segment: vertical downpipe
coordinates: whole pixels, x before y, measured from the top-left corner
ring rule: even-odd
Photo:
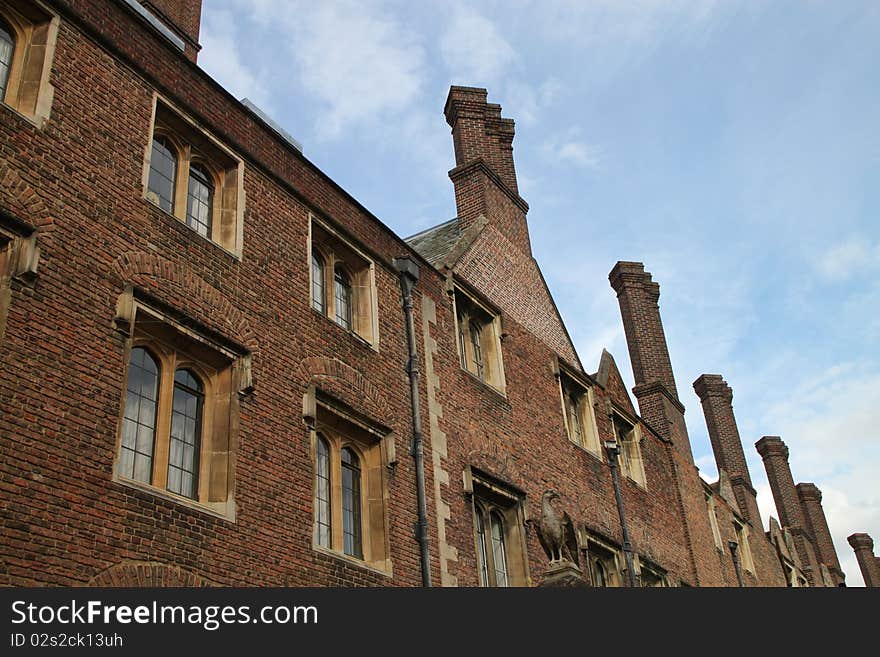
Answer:
[[[407,333],[408,359],[406,370],[409,376],[412,420],[413,432],[411,450],[415,463],[418,518],[415,535],[420,545],[422,585],[426,587],[432,587],[431,581],[424,462],[424,454],[422,428],[420,411],[418,355],[416,345],[412,292],[419,277],[419,268],[409,256],[393,258],[393,266],[400,276],[400,280]]]

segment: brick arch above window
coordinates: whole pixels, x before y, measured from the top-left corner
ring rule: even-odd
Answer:
[[[0,211],[4,211],[24,223],[44,237],[48,237],[54,226],[54,218],[40,195],[13,169],[6,163],[1,163],[0,168]]]
[[[205,325],[234,340],[253,354],[259,352],[259,342],[256,333],[245,315],[234,306],[225,295],[198,276],[185,264],[173,262],[160,256],[141,252],[128,252],[119,256],[113,264],[113,273],[120,283],[136,286],[198,320]]]
[[[88,585],[95,587],[209,587],[218,586],[214,582],[195,574],[175,566],[159,562],[143,561],[122,561],[102,571],[89,580]]]
[[[356,369],[337,359],[319,356],[304,358],[300,364],[302,371],[310,383],[332,395],[353,408],[386,425],[392,424],[394,419],[385,396],[375,385],[370,382]]]

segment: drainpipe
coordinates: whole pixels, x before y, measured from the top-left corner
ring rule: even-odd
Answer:
[[[743,587],[745,586],[741,570],[740,563],[737,552],[738,544],[735,540],[728,540],[728,547],[730,549],[739,587]]]
[[[620,489],[617,460],[620,451],[620,447],[616,440],[611,441],[605,441],[604,445],[606,450],[612,475],[612,480],[623,537],[623,550],[627,566],[627,578],[629,587],[638,587],[635,571],[631,545],[625,513],[623,501]]]
[[[409,376],[413,433],[411,448],[411,453],[415,461],[418,516],[415,532],[415,536],[420,545],[422,586],[431,587],[431,582],[425,478],[423,440],[420,410],[419,385],[419,370],[414,321],[412,292],[419,277],[419,268],[409,256],[393,258],[393,265],[400,277],[404,312],[406,320],[408,351],[408,359],[406,370]]]

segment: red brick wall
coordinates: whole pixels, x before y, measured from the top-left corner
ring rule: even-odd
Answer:
[[[130,34],[138,29],[113,3],[74,3],[113,35],[126,36],[123,44],[161,79],[161,87],[177,89],[176,99],[191,98],[217,134],[230,135],[229,147],[244,143],[246,205],[243,260],[239,261],[142,199],[142,167],[150,126],[153,86],[65,19],[61,23],[53,67],[54,100],[51,120],[42,131],[0,106],[0,151],[3,165],[16,172],[52,218],[53,232],[42,235],[39,274],[32,288],[14,284],[5,338],[0,347],[0,486],[5,503],[0,514],[0,554],[9,584],[83,584],[122,561],[169,563],[207,581],[225,585],[378,584],[418,585],[419,554],[411,533],[416,511],[413,464],[406,452],[411,431],[408,390],[404,369],[407,353],[398,282],[389,260],[408,249],[307,162],[288,152],[191,66],[163,50],[154,51]],[[255,393],[242,401],[236,487],[237,516],[234,524],[111,481],[124,379],[124,343],[112,326],[115,303],[124,283],[125,271],[164,300],[233,339],[240,339],[224,320],[231,307],[253,330]],[[392,579],[312,551],[312,473],[306,429],[301,418],[301,400],[309,379],[300,363],[317,355],[339,359],[381,386],[390,422],[399,440],[399,465],[389,476]],[[381,347],[378,353],[309,308],[306,243],[310,207],[347,226],[376,258]],[[442,280],[426,271],[419,286],[439,297]],[[174,275],[160,275],[128,262],[155,262],[158,257]],[[297,184],[296,192],[279,183],[272,170]],[[194,289],[216,291],[193,304]],[[265,157],[265,168],[250,159],[252,149]]]

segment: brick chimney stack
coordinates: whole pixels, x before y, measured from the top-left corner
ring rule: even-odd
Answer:
[[[199,44],[201,10],[202,0],[140,0],[141,4],[157,17],[171,30],[185,41],[185,53],[189,59],[196,62],[198,51],[202,48]]]
[[[756,499],[756,493],[751,480],[732,406],[733,391],[720,374],[703,374],[692,384],[701,401],[709,435],[718,469],[726,472],[731,483],[740,512],[754,527],[761,531],[763,527]]]
[[[836,585],[844,585],[845,575],[841,569],[822,504],[822,494],[819,488],[812,483],[798,483],[796,487],[806,524],[807,529],[811,534],[820,561],[827,566]]]
[[[866,533],[854,533],[848,537],[848,541],[855,553],[863,578],[866,587],[880,587],[880,563],[878,563],[878,558],[874,556],[873,549],[873,539]]]
[[[788,448],[779,436],[764,436],[755,445],[763,460],[777,511],[783,527],[788,528],[792,535],[804,570],[812,586],[820,586],[822,582],[818,564],[818,559],[808,531],[805,518],[788,460],[789,452]]]
[[[616,264],[609,275],[610,282],[617,294],[636,385],[633,391],[638,400],[641,414],[656,431],[669,440],[693,462],[692,450],[684,421],[684,408],[679,400],[658,305],[660,293],[659,284],[652,281],[651,273],[645,272],[643,263],[621,261]]]
[[[501,105],[487,103],[487,90],[482,88],[451,86],[444,110],[446,120],[452,129],[456,166],[448,175],[454,183],[459,224],[464,231],[481,216],[499,225],[505,235],[526,253],[531,254],[526,218],[528,205],[519,195],[513,158],[514,120],[501,117]]]

